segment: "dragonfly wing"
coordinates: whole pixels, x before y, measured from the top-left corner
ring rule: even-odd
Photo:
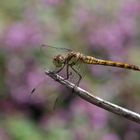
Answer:
[[[41,58],[41,63],[43,66],[43,67],[48,69],[52,71],[56,71],[60,68],[56,68],[54,64],[53,65],[53,60],[55,56],[60,55],[65,56],[68,52],[72,51],[70,49],[57,47],[52,46],[48,45],[42,45],[40,48],[40,52],[42,57]]]
[[[85,70],[85,65],[82,63],[78,63],[80,64],[75,65],[70,68],[71,75],[70,76],[69,81],[75,84],[75,86],[79,86],[80,83],[85,75],[86,69]]]
[[[73,91],[68,91],[67,89],[63,88],[62,89],[61,93],[57,96],[54,104],[53,109],[54,110],[61,107],[65,108],[69,107],[71,103],[73,100],[73,98],[74,100],[76,96]],[[64,94],[65,93],[67,94]]]

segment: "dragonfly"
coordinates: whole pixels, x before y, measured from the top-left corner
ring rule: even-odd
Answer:
[[[140,71],[140,67],[139,67],[135,65],[122,62],[120,62],[108,60],[99,59],[93,56],[86,55],[82,53],[74,51],[70,49],[64,48],[60,48],[52,46],[46,44],[42,44],[40,48],[44,52],[43,48],[52,48],[60,50],[64,50],[65,53],[58,53],[51,58],[52,63],[55,69],[52,73],[57,74],[59,74],[65,67],[66,73],[66,78],[62,79],[64,80],[68,80],[73,73],[73,72],[78,76],[78,80],[75,84],[75,86],[79,86],[81,79],[82,81],[82,76],[76,68],[75,66],[81,65],[82,64],[99,65],[109,66],[121,68],[133,70],[138,71]],[[53,107],[54,109],[58,101],[60,96],[58,96],[55,101],[54,107]],[[34,88],[31,92],[31,94],[35,92],[36,88]],[[71,96],[67,96],[69,97],[73,97],[72,93]],[[50,61],[48,61],[49,63],[50,65]],[[72,71],[69,70],[71,69]],[[38,87],[40,84],[39,82],[39,84]]]
[[[54,47],[52,48],[67,50],[67,53],[63,54],[58,54],[54,56],[52,61],[53,63],[53,64],[57,70],[53,71],[56,74],[60,72],[64,69],[65,66],[66,68],[66,78],[64,78],[64,80],[68,80],[70,76],[71,74],[72,76],[72,72],[70,70],[71,67],[71,70],[77,74],[79,78],[78,79],[77,83],[74,85],[79,86],[80,81],[82,80],[82,76],[75,68],[76,65],[82,64],[99,65],[109,66],[121,68],[133,70],[138,71],[140,71],[140,67],[139,67],[135,65],[122,62],[113,61],[107,60],[99,59],[93,56],[89,56],[79,52],[76,52],[72,50],[64,48],[59,48],[51,46],[44,44],[40,47],[44,48],[42,47]]]

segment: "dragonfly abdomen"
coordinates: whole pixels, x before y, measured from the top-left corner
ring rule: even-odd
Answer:
[[[89,56],[85,56],[82,58],[84,63],[89,64],[97,64],[98,63],[98,59],[94,58],[96,57]]]
[[[105,60],[97,59],[93,57],[87,56],[85,56],[84,61],[84,63],[91,64],[99,65],[103,65],[117,67],[128,69],[137,70],[135,71],[140,71],[140,67],[130,64],[119,62]]]
[[[110,61],[102,60],[98,60],[99,65],[104,65],[109,66],[118,67],[122,68],[135,70],[140,71],[140,68],[137,66],[130,64],[120,62]]]

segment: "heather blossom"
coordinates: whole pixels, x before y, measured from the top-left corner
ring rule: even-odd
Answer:
[[[35,26],[28,23],[29,24],[22,22],[24,23],[16,23],[10,26],[9,27],[6,32],[5,34],[4,41],[5,39],[5,44],[10,47],[13,48],[19,48],[31,45],[35,45],[39,43],[41,39],[41,30],[40,32],[36,25]]]
[[[44,0],[44,2],[46,5],[47,6],[58,6],[62,5],[64,1],[62,0]]]
[[[103,140],[120,140],[119,136],[117,134],[113,133],[109,133],[105,135],[104,135],[102,139]]]

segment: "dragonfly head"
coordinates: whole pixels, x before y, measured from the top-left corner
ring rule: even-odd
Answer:
[[[53,60],[53,64],[57,67],[62,67],[63,66],[65,62],[65,58],[61,55],[56,55],[58,56],[55,56]]]

